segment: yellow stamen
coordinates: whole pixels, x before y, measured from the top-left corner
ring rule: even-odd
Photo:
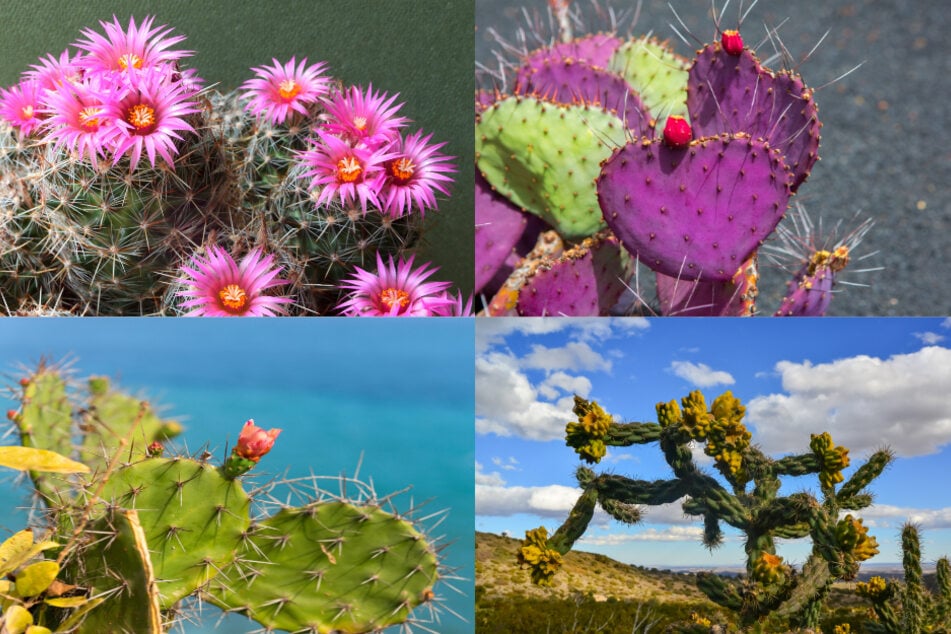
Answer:
[[[88,130],[93,131],[98,129],[101,123],[100,119],[98,118],[101,112],[99,107],[89,106],[80,111],[78,115],[80,126]]]
[[[34,114],[34,109],[32,105],[26,105],[21,109],[21,113],[24,119],[29,119],[33,118]]]
[[[138,130],[143,130],[152,126],[156,123],[155,113],[154,109],[144,104],[138,104],[129,109],[127,116],[127,121],[131,124]]]
[[[405,184],[411,180],[415,170],[415,166],[409,157],[403,157],[393,161],[389,165],[390,173],[394,181],[400,184]]]
[[[366,127],[368,122],[366,117],[357,116],[353,119],[353,123],[356,128],[361,131],[364,131]]]
[[[405,308],[409,302],[409,294],[404,290],[393,288],[386,288],[380,294],[380,301],[388,310],[392,310],[395,304],[399,304],[400,308]]]
[[[239,286],[235,284],[229,284],[218,292],[219,299],[223,307],[230,312],[235,313],[240,313],[246,306],[248,302],[248,297],[246,292]]]
[[[337,162],[337,177],[339,182],[344,183],[351,183],[357,180],[361,176],[363,169],[359,161],[354,156],[348,156],[341,159]]]
[[[297,96],[301,91],[301,86],[292,79],[286,79],[280,82],[278,91],[281,98],[285,100],[290,100]]]
[[[127,70],[130,66],[137,69],[141,69],[143,65],[143,60],[134,54],[132,53],[128,53],[118,58],[118,65],[123,70]]]

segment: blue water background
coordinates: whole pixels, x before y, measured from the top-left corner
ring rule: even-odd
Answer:
[[[235,440],[244,421],[252,417],[261,427],[283,429],[273,451],[263,458],[256,472],[293,478],[314,473],[331,476],[353,474],[362,456],[361,479],[371,480],[380,495],[412,486],[411,492],[395,498],[400,511],[427,500],[426,511],[450,510],[447,519],[434,530],[451,544],[445,551],[445,562],[466,580],[451,582],[462,594],[436,586],[447,607],[465,616],[467,624],[447,613],[433,629],[447,634],[472,632],[474,555],[472,545],[474,520],[473,325],[469,319],[370,320],[338,319],[123,319],[9,319],[0,321],[0,369],[9,376],[5,384],[15,383],[17,365],[34,364],[42,357],[55,361],[72,358],[77,377],[108,375],[123,388],[165,406],[164,414],[181,420],[187,429],[178,441],[192,453],[206,447],[220,459]],[[217,609],[205,605],[200,626],[187,626],[185,632],[247,632],[260,628],[243,617],[232,616],[220,622]],[[29,488],[12,486],[12,471],[1,470],[0,509],[24,504]],[[27,515],[22,512],[0,512],[2,536],[23,527]],[[0,403],[4,410],[17,405],[8,401]]]

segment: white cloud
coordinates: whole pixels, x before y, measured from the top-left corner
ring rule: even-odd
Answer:
[[[566,394],[572,395],[577,394],[585,398],[589,395],[592,388],[591,380],[583,376],[572,376],[560,371],[551,374],[545,378],[543,382],[537,388],[540,394],[547,399],[552,400],[560,397]]]
[[[616,533],[607,535],[591,536],[585,536],[579,539],[579,544],[605,546],[622,544],[634,541],[688,541],[693,542],[702,541],[703,535],[703,528],[694,526],[672,526],[664,529],[649,528],[628,533]]]
[[[518,461],[513,457],[509,457],[506,461],[500,457],[495,457],[491,459],[493,464],[503,470],[510,471],[514,471],[518,470]]]
[[[914,353],[895,355],[885,359],[861,355],[816,365],[808,361],[797,363],[782,361],[775,366],[787,394],[774,394],[756,398],[748,403],[748,421],[756,427],[758,443],[769,453],[801,452],[808,449],[809,434],[829,431],[837,444],[847,446],[854,455],[870,452],[884,444],[890,446],[900,457],[935,453],[951,439],[951,350],[940,347],[926,347]]]
[[[914,338],[915,337],[927,345],[934,345],[939,343],[945,339],[945,336],[938,333],[930,332],[923,332],[921,333],[913,333]]]
[[[728,372],[722,371],[716,371],[705,364],[682,361],[672,361],[670,369],[675,375],[698,387],[709,387],[722,384],[730,385],[735,383],[734,378]]]
[[[475,483],[477,487],[480,486],[501,487],[505,485],[505,481],[504,480],[499,472],[494,472],[486,474],[483,470],[483,465],[477,461],[475,464]]]
[[[562,369],[579,370],[591,370],[609,372],[612,366],[611,361],[606,359],[586,343],[578,341],[572,341],[560,348],[551,348],[538,344],[532,346],[531,352],[521,359],[520,365],[525,368],[541,369],[547,371],[553,371]]]
[[[951,317],[947,317],[941,322],[941,327],[951,329]]]
[[[523,334],[540,335],[553,333],[568,328],[573,320],[567,319],[514,318],[485,318],[476,320],[476,351],[478,355],[494,346],[500,345],[508,335],[518,332]]]
[[[476,514],[484,516],[508,516],[522,513],[526,513],[563,520],[578,499],[581,492],[579,488],[560,485],[552,485],[537,487],[483,485],[477,484],[475,490],[475,502]]]
[[[936,509],[919,509],[879,504],[875,504],[865,509],[851,514],[862,517],[864,522],[870,526],[891,527],[900,529],[904,523],[911,522],[923,529],[944,529],[951,528],[951,507]]]
[[[573,418],[573,399],[570,395],[551,403],[539,400],[539,392],[519,369],[517,359],[511,355],[493,351],[476,359],[476,432],[480,434],[494,433],[500,436],[514,435],[533,440],[546,441],[563,437],[565,425]]]

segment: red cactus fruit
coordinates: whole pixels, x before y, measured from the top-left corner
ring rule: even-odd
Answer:
[[[692,130],[690,125],[684,117],[673,115],[667,118],[664,130],[663,136],[665,144],[669,147],[675,149],[687,147],[692,139]]]
[[[722,33],[721,44],[725,52],[734,56],[739,56],[742,52],[744,48],[744,44],[741,36],[737,30],[731,30],[727,30]]]

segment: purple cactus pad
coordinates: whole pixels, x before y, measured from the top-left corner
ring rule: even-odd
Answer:
[[[729,281],[780,221],[787,208],[793,176],[777,152],[771,149],[766,142],[741,134],[699,139],[683,149],[671,149],[661,141],[627,143],[604,162],[597,183],[599,203],[606,222],[627,249],[641,261],[657,272],[686,280]]]
[[[482,176],[477,171],[475,181],[476,185],[475,192],[475,292],[479,293],[501,268],[526,229],[529,216],[510,203],[507,199],[494,192]]]
[[[709,282],[684,280],[658,273],[656,275],[656,288],[660,306],[661,314],[671,316],[751,316],[753,312],[757,290],[756,282],[758,278],[755,255],[743,268],[743,272],[730,281],[717,281]]]
[[[557,261],[550,261],[536,268],[520,292],[517,306],[518,314],[524,316],[607,316],[610,310],[618,301],[626,287],[626,283],[631,273],[631,260],[620,246],[618,240],[607,232],[602,232],[563,254]]]
[[[559,43],[549,47],[539,49],[529,54],[522,63],[522,67],[537,66],[539,60],[553,57],[584,61],[589,65],[601,68],[607,68],[611,59],[623,41],[619,38],[610,34],[598,33],[575,39],[569,42]]]
[[[603,108],[614,112],[625,121],[627,128],[634,131],[636,136],[654,136],[649,116],[638,95],[623,77],[583,61],[564,57],[553,53],[547,56],[537,55],[532,58],[529,64],[519,69],[516,90],[517,94],[536,94],[547,100],[570,105],[579,103],[598,104]]]
[[[835,280],[835,272],[828,268],[818,268],[810,275],[808,271],[810,265],[806,263],[789,285],[789,290],[775,316],[824,316],[831,302]]]
[[[821,125],[812,92],[797,75],[785,72],[774,73],[763,67],[749,48],[738,55],[729,55],[718,43],[706,47],[699,52],[690,70],[687,92],[687,107],[696,137],[742,132],[768,141],[771,147],[782,152],[786,163],[795,174],[792,191],[805,181],[818,158]]]

